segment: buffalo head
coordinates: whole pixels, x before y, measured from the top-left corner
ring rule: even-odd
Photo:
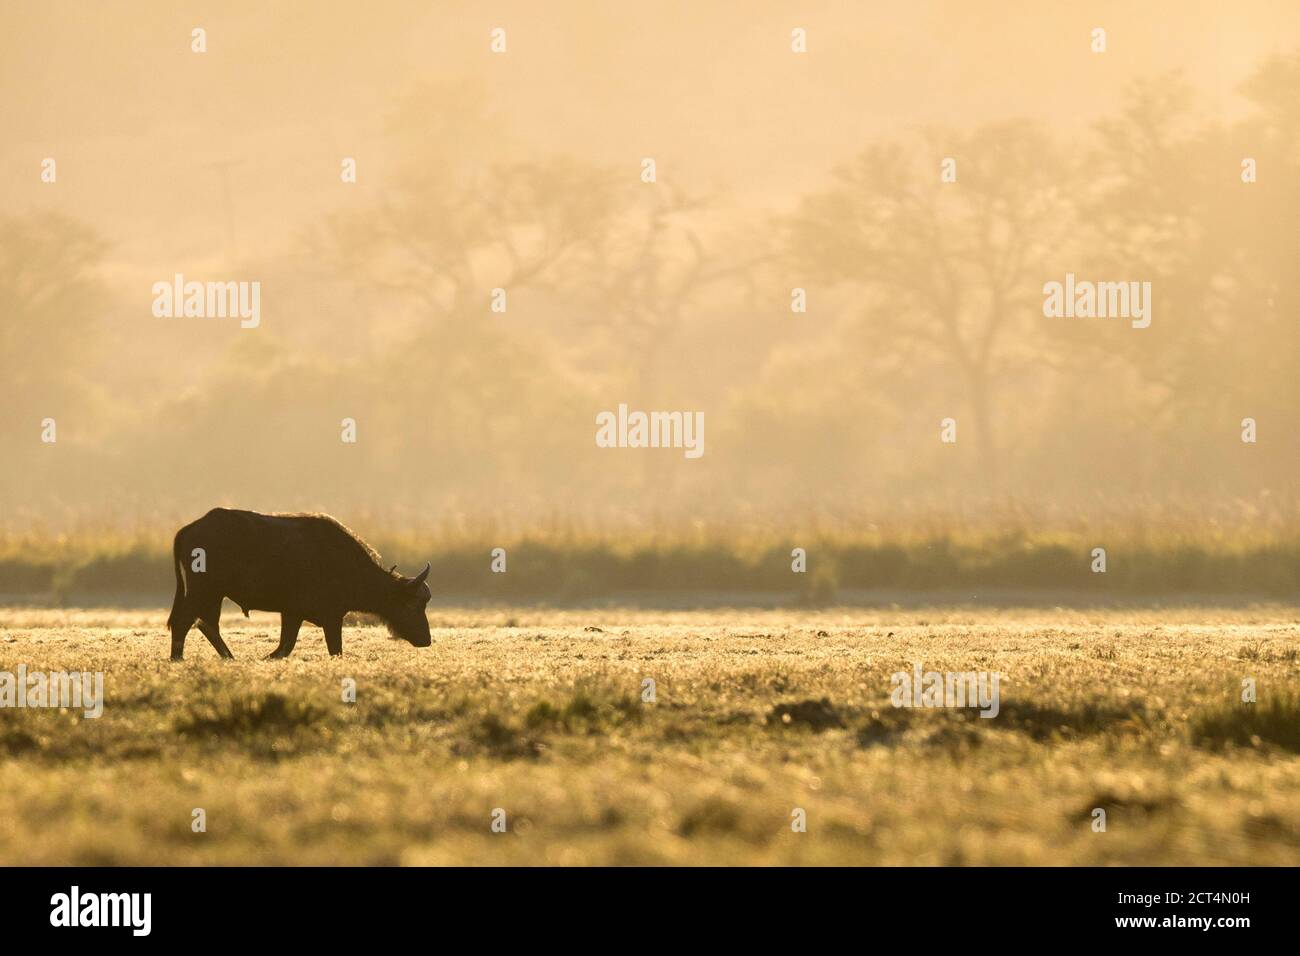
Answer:
[[[431,643],[431,636],[425,612],[425,608],[431,599],[431,591],[426,582],[432,566],[427,563],[424,569],[413,578],[401,576],[394,578],[396,586],[393,599],[385,618],[394,635],[407,641],[415,647],[428,647]]]

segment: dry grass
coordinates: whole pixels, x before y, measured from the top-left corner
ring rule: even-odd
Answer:
[[[434,647],[420,651],[387,639],[380,628],[348,628],[343,660],[328,660],[319,632],[307,628],[289,661],[261,661],[276,643],[274,617],[228,618],[226,637],[238,660],[222,664],[196,631],[180,666],[166,662],[165,611],[0,611],[0,669],[103,669],[108,700],[98,721],[56,711],[0,710],[0,864],[466,863],[559,864],[1300,864],[1300,767],[1295,734],[1300,610],[1273,605],[1242,610],[1102,611],[861,610],[700,612],[479,610],[434,612]],[[1002,673],[1000,716],[986,721],[969,712],[897,710],[889,705],[889,675],[916,662],[936,670],[988,670]],[[1246,676],[1259,686],[1256,710],[1236,702]],[[491,812],[505,809],[510,832],[490,833]],[[1107,809],[1107,833],[1091,832],[1093,808]],[[789,828],[795,806],[807,811],[807,833]],[[341,701],[344,677],[357,681],[356,704]],[[207,833],[190,831],[195,807],[207,812]],[[657,702],[640,700],[645,677],[656,680]]]

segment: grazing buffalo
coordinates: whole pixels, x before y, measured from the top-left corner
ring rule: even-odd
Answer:
[[[180,529],[174,539],[175,598],[169,620],[172,660],[181,660],[186,635],[195,623],[223,659],[234,657],[220,636],[219,621],[223,598],[229,598],[247,613],[254,609],[281,613],[281,642],[270,658],[286,658],[292,651],[303,621],[322,627],[330,656],[342,654],[342,622],[348,611],[372,613],[385,621],[391,632],[417,647],[429,647],[431,636],[424,610],[432,595],[425,581],[430,570],[429,564],[413,579],[383,568],[376,552],[336,519],[324,514],[267,514],[218,508]]]

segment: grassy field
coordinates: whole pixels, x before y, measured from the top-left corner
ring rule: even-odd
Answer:
[[[1248,609],[1071,610],[823,610],[706,612],[479,610],[431,612],[434,647],[417,651],[373,627],[348,627],[342,660],[328,660],[319,630],[305,628],[291,660],[265,661],[279,631],[275,617],[226,615],[225,638],[238,659],[222,663],[196,630],[181,665],[166,662],[165,611],[0,609],[0,670],[103,670],[106,701],[101,719],[56,710],[0,709],[0,864],[1300,864],[1300,607],[1262,604]],[[1001,711],[993,720],[959,709],[909,710],[890,706],[890,675],[918,661],[927,669],[1001,673]],[[1243,678],[1256,680],[1258,704],[1238,703]],[[343,679],[356,680],[356,703],[342,702]],[[506,833],[489,829],[495,808],[505,810]],[[1106,809],[1107,831],[1093,832],[1092,811]],[[806,833],[790,828],[794,808],[806,811]],[[192,832],[193,809],[206,812],[206,832]],[[645,678],[656,681],[656,702],[641,701]]]

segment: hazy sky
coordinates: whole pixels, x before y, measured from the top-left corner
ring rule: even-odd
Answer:
[[[978,3],[957,0],[880,4],[842,2],[492,3],[97,3],[8,0],[0,10],[0,103],[6,135],[0,141],[0,199],[5,209],[62,209],[92,224],[113,241],[109,272],[129,281],[225,262],[232,226],[237,254],[246,259],[270,254],[344,204],[374,197],[402,160],[382,132],[395,99],[423,82],[460,83],[499,115],[502,135],[520,155],[563,153],[636,170],[641,156],[657,157],[661,177],[701,189],[722,189],[744,204],[784,207],[871,138],[929,124],[965,125],[1003,116],[1032,116],[1061,127],[1080,127],[1121,105],[1125,85],[1138,76],[1184,68],[1204,97],[1200,114],[1231,116],[1242,107],[1235,88],[1262,57],[1300,44],[1300,3],[1284,0],[1059,3],[1030,0]],[[356,190],[339,188],[339,159],[357,156],[361,179]],[[50,155],[60,164],[57,190],[39,183],[39,162]],[[1110,50],[1100,57],[1089,52],[1089,31],[1105,26]],[[798,25],[808,30],[808,55],[790,54],[790,31]],[[508,54],[489,53],[489,30],[507,28]],[[207,29],[208,53],[190,52],[190,30]]]
[[[1290,139],[1242,123],[1220,138],[1214,124],[1247,114],[1239,87],[1272,56],[1300,51],[1298,0],[942,0],[833,2],[528,0],[524,2],[116,2],[0,0],[0,212],[16,218],[8,238],[0,440],[16,441],[21,465],[0,498],[45,521],[52,501],[123,514],[192,511],[217,500],[269,507],[369,507],[394,498],[415,515],[515,511],[530,518],[589,508],[622,514],[781,513],[875,495],[881,513],[999,492],[1000,455],[1024,500],[1131,506],[1130,456],[1146,496],[1172,489],[1220,503],[1294,485],[1294,181]],[[1193,91],[1191,146],[1168,142],[1172,158],[1105,144],[1124,191],[1108,191],[1056,151],[1091,153],[1096,121],[1121,115],[1133,82],[1180,72]],[[986,191],[942,188],[919,146],[908,176],[879,195],[859,181],[822,203],[801,204],[872,143],[904,141],[925,128],[989,135],[953,152],[989,169],[1008,206],[984,202]],[[1039,291],[1073,263],[1160,283],[1152,330],[1048,322]],[[708,454],[701,459],[609,455],[593,442],[594,415],[630,400],[665,409],[708,410]],[[175,276],[265,284],[265,322],[255,334],[225,323],[155,319],[153,284]],[[990,287],[1002,272],[968,260],[990,237],[1030,263],[1012,288]],[[100,269],[56,212],[107,240],[102,272],[78,283],[78,266]],[[960,274],[964,292],[936,304],[926,298],[936,264]],[[1015,117],[1040,121],[1052,136],[1016,135],[995,124]],[[942,243],[908,210],[934,196]],[[50,454],[35,427],[47,416],[59,418],[60,455]],[[959,450],[939,446],[937,422],[963,419]],[[343,417],[364,422],[356,455],[339,438]],[[1249,414],[1269,439],[1247,448],[1236,430]],[[487,311],[496,284],[511,285],[508,316]],[[1261,178],[1247,190],[1236,164],[1258,155]],[[811,286],[808,314],[790,311],[794,286]],[[665,214],[679,191],[709,204]],[[643,157],[657,160],[655,187],[639,182]],[[1044,172],[1079,180],[1031,183],[1041,151]],[[343,158],[357,159],[358,183],[340,182]],[[302,238],[331,225],[319,256]],[[491,52],[492,28],[506,29],[507,53]],[[40,181],[44,158],[57,160],[57,183]],[[807,30],[807,53],[791,52],[793,29]],[[1107,51],[1091,52],[1095,27],[1106,30]],[[191,51],[194,29],[206,30],[206,53]],[[593,166],[627,177],[607,186]]]

